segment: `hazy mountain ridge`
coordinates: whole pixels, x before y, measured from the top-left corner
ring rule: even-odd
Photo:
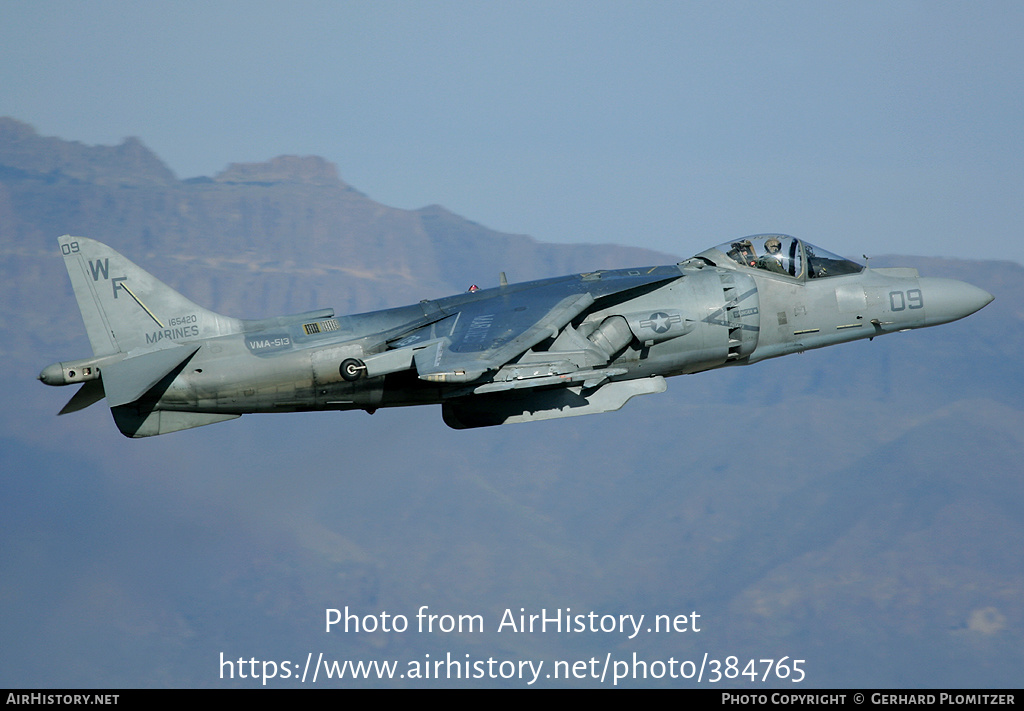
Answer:
[[[114,186],[139,186],[168,185],[177,180],[171,170],[136,138],[127,138],[117,146],[90,146],[53,137],[40,137],[30,125],[5,117],[0,117],[0,176],[50,185],[87,183]]]
[[[628,248],[538,244],[526,237],[498,234],[434,206],[411,212],[380,206],[340,180],[328,162],[308,157],[233,166],[211,179],[135,185],[31,177],[66,148],[40,138],[41,159],[0,164],[0,353],[13,374],[4,401],[0,514],[7,523],[0,559],[0,598],[11,613],[0,619],[0,675],[8,686],[217,685],[217,654],[278,659],[312,650],[339,657],[422,659],[425,653],[549,659],[638,652],[644,659],[699,658],[701,654],[807,658],[808,686],[1017,686],[1024,658],[1019,642],[1024,625],[1024,479],[1024,388],[1018,357],[1024,341],[1024,267],[1014,263],[879,257],[870,264],[917,266],[924,275],[963,278],[994,293],[997,301],[962,322],[669,381],[669,392],[631,402],[620,413],[470,432],[448,431],[436,409],[260,416],[140,442],[122,439],[102,403],[70,416],[54,417],[72,389],[48,389],[33,379],[43,365],[90,352],[54,237],[68,231],[102,239],[205,306],[247,317],[329,306],[344,312],[454,292],[506,270],[513,280],[597,267],[670,261],[668,257]],[[504,607],[633,613],[703,613],[706,633],[627,640],[591,635],[324,635],[322,609],[347,604],[363,611],[481,613],[492,631]],[[57,227],[74,218],[89,228]]]
[[[477,281],[482,287],[496,284],[500,270],[517,280],[631,264],[663,264],[672,258],[652,251],[615,246],[543,245],[528,237],[495,232],[434,206],[410,212],[378,204],[339,179],[336,168],[321,158],[284,156],[262,163],[235,163],[213,178],[179,181],[135,138],[115,147],[88,147],[38,135],[26,124],[0,117],[0,249],[7,254],[21,254],[32,244],[44,254],[61,234],[71,233],[105,241],[195,300],[233,315],[255,318],[276,310],[299,311],[326,306],[357,312],[461,291]],[[282,268],[296,275],[332,272],[337,276],[328,293],[320,293],[298,276],[267,301],[244,299],[234,279]],[[193,260],[226,267],[217,284],[208,283],[208,273],[187,269]]]

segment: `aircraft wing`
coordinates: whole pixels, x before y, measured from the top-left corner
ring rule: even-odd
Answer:
[[[435,302],[449,317],[431,326],[429,334],[407,334],[391,347],[412,346],[417,340],[430,338],[427,345],[415,351],[413,361],[419,377],[429,381],[453,383],[469,383],[489,371],[495,371],[545,339],[556,337],[561,329],[600,300],[626,293],[643,292],[682,276],[676,267],[654,267],[637,270],[621,270],[598,272],[497,288]]]

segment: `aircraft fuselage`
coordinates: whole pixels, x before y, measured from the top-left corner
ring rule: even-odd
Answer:
[[[920,277],[914,269],[868,269],[786,236],[760,236],[717,247],[676,265],[595,272],[496,287],[382,311],[337,317],[330,310],[260,321],[238,321],[207,312],[174,292],[162,302],[159,282],[145,298],[131,290],[132,303],[112,286],[117,305],[99,303],[103,323],[114,321],[113,309],[129,308],[136,324],[147,324],[129,348],[47,368],[39,378],[53,385],[101,378],[118,425],[127,435],[144,436],[210,423],[247,413],[361,409],[442,403],[446,422],[457,428],[611,411],[635,395],[663,391],[665,377],[754,362],[849,341],[949,322],[981,309],[993,297],[979,288],[955,280]],[[88,268],[68,272],[95,292],[110,272],[109,260],[101,272],[90,259]],[[82,308],[95,350],[105,336]],[[124,283],[148,287],[126,259]],[[81,239],[80,246],[102,245]]]

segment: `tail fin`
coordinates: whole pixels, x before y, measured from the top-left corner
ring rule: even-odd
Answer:
[[[188,341],[239,332],[243,329],[240,321],[202,308],[157,279],[108,246],[91,239],[65,235],[58,240],[94,354],[98,356],[144,348],[159,348],[172,342]]]

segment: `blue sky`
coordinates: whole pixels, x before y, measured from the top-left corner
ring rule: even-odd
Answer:
[[[644,246],[684,256],[738,235],[769,231],[790,232],[845,255],[905,253],[1020,260],[1024,214],[1024,44],[1024,4],[1017,2],[257,2],[8,2],[0,7],[0,113],[32,123],[42,134],[107,145],[137,135],[182,178],[215,174],[232,162],[262,161],[281,154],[317,154],[337,164],[343,179],[382,203],[409,209],[436,203],[489,227],[554,242],[609,242]]]

